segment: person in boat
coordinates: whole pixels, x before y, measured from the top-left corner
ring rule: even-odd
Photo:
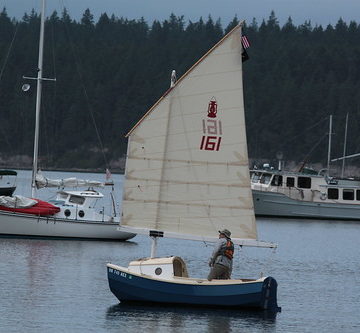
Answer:
[[[212,255],[209,261],[209,265],[211,268],[210,272],[208,276],[208,280],[210,281],[214,279],[230,279],[232,270],[232,261],[234,253],[234,245],[230,238],[231,234],[230,230],[225,229],[219,232],[219,239],[215,245]]]

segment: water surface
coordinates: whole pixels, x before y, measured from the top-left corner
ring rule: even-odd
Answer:
[[[259,239],[278,243],[278,250],[244,248],[236,251],[233,277],[257,278],[262,274],[274,276],[278,282],[278,302],[283,311],[275,316],[264,313],[190,308],[186,307],[135,305],[121,305],[109,290],[106,273],[106,262],[127,266],[129,261],[150,255],[150,240],[143,235],[126,242],[115,242],[0,238],[0,332],[217,332],[359,332],[360,292],[360,248],[358,244],[360,237],[360,223],[353,222],[274,219],[258,219]],[[190,276],[206,277],[208,273],[207,261],[212,251],[212,245],[199,242],[165,239],[160,239],[158,246],[158,255],[179,255],[186,261]],[[122,178],[117,174],[116,183],[121,184]],[[99,179],[99,175],[88,174],[95,179]]]

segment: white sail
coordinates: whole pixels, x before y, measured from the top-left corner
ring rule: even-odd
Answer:
[[[144,230],[153,230],[164,232],[164,236],[200,240],[215,240],[218,236],[218,230],[226,228],[232,231],[232,240],[241,244],[256,243],[257,235],[249,176],[243,97],[241,26],[237,26],[192,67],[147,113],[129,133],[128,153],[126,166],[121,226],[140,233]]]

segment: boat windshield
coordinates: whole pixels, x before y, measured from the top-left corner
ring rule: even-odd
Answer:
[[[261,177],[262,173],[260,172],[253,172],[251,175],[251,182],[254,183],[258,183]]]
[[[263,184],[267,184],[265,185],[269,184],[272,176],[272,174],[268,173],[263,173],[260,179],[260,183]]]
[[[69,201],[69,202],[81,205],[84,203],[85,199],[84,197],[73,195],[71,195]]]

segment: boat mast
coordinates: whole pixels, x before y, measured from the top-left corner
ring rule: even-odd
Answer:
[[[157,251],[158,237],[163,237],[163,232],[153,231],[155,230],[150,230],[149,234],[152,242],[151,247],[151,251],[150,258],[155,258]],[[174,70],[172,70],[170,84],[170,89],[171,89],[175,86],[176,80],[176,71]],[[158,215],[158,209],[157,211],[157,217]],[[167,130],[169,127],[170,126],[167,126]],[[168,134],[168,129],[167,131],[167,136]],[[164,153],[165,155],[165,151],[164,149]]]
[[[36,186],[35,180],[38,167],[38,152],[39,136],[40,114],[41,105],[42,83],[45,80],[52,81],[56,81],[56,79],[50,79],[42,77],[43,65],[43,55],[44,41],[45,19],[45,0],[41,0],[40,34],[39,43],[38,65],[36,78],[23,76],[23,78],[37,81],[36,107],[35,122],[34,144],[33,159],[32,179],[31,184],[32,189],[31,194],[33,198],[35,196]]]
[[[328,148],[328,152],[327,169],[327,173],[329,177],[330,171],[330,161],[331,147],[331,143],[332,127],[332,115],[330,115],[329,128],[329,135]]]
[[[346,119],[345,129],[344,140],[343,156],[342,165],[342,170],[341,175],[342,179],[344,177],[345,161],[346,147],[347,141],[347,137],[348,121],[348,114],[347,112]]]
[[[38,60],[37,86],[36,105],[35,131],[34,140],[33,168],[32,173],[32,181],[31,185],[32,189],[32,197],[34,197],[36,188],[35,179],[38,166],[38,152],[39,134],[40,112],[41,104],[42,82],[43,58],[44,35],[45,11],[45,0],[42,0],[41,18],[40,27],[39,51]]]

